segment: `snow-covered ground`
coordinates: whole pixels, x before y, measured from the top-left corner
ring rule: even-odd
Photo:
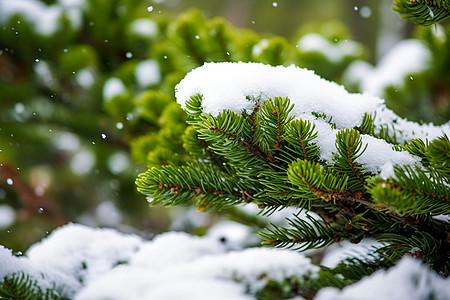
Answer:
[[[260,248],[252,248],[236,250],[236,242],[230,247],[227,238],[229,229],[232,236],[248,234],[245,226],[222,226],[203,237],[192,236],[181,232],[171,232],[159,235],[151,241],[144,240],[136,235],[124,234],[114,230],[93,228],[77,224],[70,224],[56,230],[48,237],[31,247],[23,257],[13,256],[10,250],[0,247],[0,278],[22,270],[37,279],[41,287],[52,287],[53,282],[64,297],[78,299],[207,299],[252,299],[246,292],[253,294],[264,287],[270,279],[281,282],[286,278],[291,278],[299,281],[317,275],[318,267],[313,265],[304,255],[291,251]]]
[[[316,277],[319,269],[303,254],[294,251],[257,248],[236,249],[236,242],[231,248],[226,239],[237,234],[243,236],[249,233],[244,225],[228,226],[220,226],[203,237],[192,236],[181,232],[164,233],[149,241],[135,235],[121,233],[111,229],[92,228],[77,224],[69,224],[56,230],[49,236],[33,246],[21,257],[14,256],[10,250],[0,247],[0,278],[22,270],[34,277],[42,288],[55,286],[62,296],[78,300],[121,299],[255,299],[255,293],[265,287],[269,280],[280,282],[287,278],[298,282],[300,289],[305,280]],[[436,274],[418,261],[408,257],[401,260],[398,265],[387,271],[379,271],[353,285],[348,286],[342,290],[327,288],[320,291],[315,299],[321,300],[342,299],[368,300],[391,299],[401,300],[438,299],[450,299],[450,279],[445,279]],[[333,266],[337,257],[344,258],[343,252],[360,251],[367,251],[368,243],[361,246],[337,246],[328,252],[328,265]]]

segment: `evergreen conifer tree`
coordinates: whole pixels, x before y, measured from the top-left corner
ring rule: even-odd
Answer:
[[[314,124],[307,120],[292,118],[290,113],[293,108],[289,98],[248,98],[254,102],[253,110],[240,112],[225,110],[216,115],[204,111],[202,95],[198,94],[189,99],[178,99],[185,102],[189,125],[183,136],[183,146],[195,160],[181,166],[167,165],[163,167],[155,167],[140,175],[136,181],[139,191],[147,196],[151,205],[171,206],[194,202],[200,211],[225,210],[238,204],[254,202],[267,214],[291,206],[321,215],[318,219],[310,217],[306,220],[294,215],[289,221],[289,228],[270,226],[260,234],[264,246],[293,248],[301,251],[323,247],[342,240],[349,240],[355,244],[365,238],[373,238],[384,244],[374,249],[373,254],[365,258],[355,257],[342,262],[336,269],[324,269],[321,278],[315,282],[316,288],[329,285],[341,287],[358,280],[380,268],[391,266],[404,256],[413,256],[421,260],[438,272],[446,276],[450,273],[450,229],[448,222],[440,220],[438,216],[450,214],[449,175],[447,169],[450,162],[450,144],[447,134],[430,141],[416,138],[406,141],[397,138],[399,133],[374,123],[374,115],[366,114],[361,124],[352,128],[342,128],[335,136],[336,151],[332,165],[319,157],[320,147],[313,141],[319,133]],[[363,133],[392,143],[395,149],[406,151],[421,158],[420,163],[413,166],[396,165],[388,179],[368,171],[356,161],[364,153],[366,144],[361,140]],[[412,1],[396,1],[394,7],[403,17],[424,25],[434,24],[443,20],[449,15],[446,1],[427,3]],[[333,119],[315,112],[317,118],[323,118],[333,127]]]
[[[18,14],[8,21],[8,27],[16,27],[30,38],[28,44],[18,45],[13,31],[2,34],[0,40],[2,47],[16,50],[0,55],[0,66],[5,66],[10,76],[2,77],[0,94],[12,104],[26,97],[25,107],[40,108],[44,97],[56,95],[55,109],[43,115],[46,121],[56,124],[64,131],[80,133],[83,143],[89,144],[93,135],[99,136],[100,131],[114,131],[107,141],[114,145],[114,150],[98,147],[95,154],[101,161],[99,168],[105,168],[105,157],[118,149],[129,149],[135,162],[151,168],[137,179],[138,190],[147,196],[152,205],[174,206],[194,203],[200,211],[223,211],[238,217],[233,209],[237,204],[256,203],[265,215],[288,206],[314,213],[319,217],[292,215],[286,227],[270,225],[259,234],[266,247],[290,248],[300,251],[320,248],[345,240],[357,243],[368,237],[384,243],[367,256],[347,258],[335,268],[322,267],[317,278],[310,278],[301,284],[289,278],[282,283],[272,282],[255,296],[261,299],[287,298],[300,294],[310,300],[320,288],[329,286],[342,288],[379,269],[393,266],[402,256],[414,256],[445,276],[449,275],[449,224],[438,217],[450,213],[449,190],[450,143],[446,135],[432,140],[412,139],[405,142],[388,126],[378,126],[374,120],[377,116],[367,114],[359,126],[341,128],[332,142],[337,145],[332,164],[320,158],[320,147],[314,142],[321,131],[310,120],[296,119],[290,114],[294,107],[287,97],[253,98],[253,111],[238,113],[228,110],[214,116],[203,111],[201,95],[195,95],[186,102],[186,113],[174,101],[173,92],[176,84],[192,69],[209,62],[251,61],[274,65],[320,66],[316,72],[328,79],[339,80],[342,72],[353,60],[364,57],[361,53],[352,53],[338,62],[331,61],[320,53],[298,51],[282,37],[263,38],[250,31],[237,29],[220,18],[209,20],[196,10],[184,13],[176,19],[155,18],[156,34],[147,38],[132,30],[135,19],[142,17],[142,2],[137,1],[120,1],[123,10],[134,11],[133,18],[122,14],[110,3],[97,1],[97,10],[84,8],[82,27],[75,28],[66,15],[61,16],[61,29],[49,35],[35,32],[32,25]],[[366,135],[389,141],[398,150],[420,157],[420,163],[414,166],[395,166],[391,177],[384,177],[365,169],[357,160],[366,151],[363,139]],[[41,289],[34,279],[23,272],[3,278],[0,287],[0,299],[61,299],[57,289]],[[442,21],[449,16],[448,1],[419,1],[395,0],[394,7],[402,16],[418,24],[429,25]],[[39,121],[25,123],[20,119],[10,119],[5,112],[1,115],[3,132],[7,129],[49,150],[48,159],[59,152],[49,142],[48,128]],[[433,51],[433,68],[440,68],[431,81],[442,88],[444,96],[447,90],[449,37],[444,44],[425,29],[423,33]],[[160,64],[161,80],[145,86],[136,81],[135,74],[139,60],[152,59]],[[89,95],[73,77],[73,73],[85,70],[99,75]],[[43,82],[30,66],[37,56],[49,66],[54,81]],[[111,80],[117,83],[117,79],[127,86],[124,91],[102,101],[101,90]],[[21,156],[33,160],[33,155],[19,147],[14,151],[5,151],[12,166]],[[333,128],[334,120],[325,114],[315,113],[316,120],[324,120]],[[28,128],[40,127],[39,135]],[[78,119],[88,111],[88,118]],[[65,57],[66,50],[74,55]],[[244,221],[255,220],[250,215]],[[128,173],[124,179],[131,181]]]
[[[429,141],[416,138],[401,144],[403,132],[394,125],[393,131],[384,126],[375,124],[375,116],[367,113],[359,126],[341,128],[333,138],[336,149],[331,163],[323,158],[317,138],[323,127],[316,128],[315,121],[295,117],[290,113],[296,109],[288,97],[255,98],[248,94],[248,102],[253,104],[242,112],[224,109],[217,114],[203,111],[206,105],[201,94],[192,96],[184,105],[189,117],[189,126],[183,135],[184,147],[196,160],[181,166],[170,165],[152,168],[139,176],[136,182],[139,191],[146,195],[152,205],[174,206],[194,202],[200,211],[225,210],[237,204],[254,203],[266,214],[291,206],[297,207],[299,212],[306,210],[320,216],[303,219],[293,214],[288,227],[270,226],[260,234],[264,246],[290,248],[302,251],[320,248],[344,240],[356,243],[367,237],[382,242],[368,258],[355,258],[332,270],[323,270],[338,276],[340,284],[357,280],[377,269],[392,265],[405,255],[411,255],[422,260],[436,271],[448,276],[450,271],[449,224],[436,217],[450,214],[449,188],[450,141],[446,135]],[[397,151],[404,151],[421,158],[419,163],[412,165],[394,165],[392,174],[384,177],[367,169],[358,160],[370,145],[378,139],[389,141]],[[316,120],[325,121],[332,129],[337,126],[332,117],[313,111]],[[327,274],[317,283],[321,286],[338,283],[328,281],[331,275]],[[375,136],[375,140],[363,141],[363,136]]]

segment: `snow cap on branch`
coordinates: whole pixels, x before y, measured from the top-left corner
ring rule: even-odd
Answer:
[[[224,110],[229,110],[239,113],[246,111],[251,114],[255,104],[251,98],[263,101],[280,96],[289,98],[294,107],[291,113],[297,118],[309,120],[315,124],[318,135],[314,142],[320,147],[321,158],[328,162],[332,163],[336,151],[335,140],[338,129],[359,127],[366,113],[375,117],[375,126],[377,130],[383,129],[396,136],[397,142],[402,143],[407,142],[413,138],[433,139],[444,134],[450,135],[450,122],[439,127],[432,124],[420,124],[403,119],[386,107],[383,100],[367,93],[348,93],[343,86],[323,79],[310,70],[300,68],[293,65],[287,67],[266,65],[259,63],[239,63],[207,63],[187,74],[185,78],[177,85],[175,90],[177,101],[184,109],[187,99],[198,94],[202,95],[202,108],[204,112],[216,116]],[[385,167],[390,167],[394,164],[405,164],[412,165],[419,162],[419,158],[413,156],[406,152],[400,152],[393,150],[392,145],[385,141],[368,135],[362,135],[363,143],[368,145],[367,150],[356,160],[370,172],[375,173],[382,172]],[[331,119],[337,128],[333,128],[324,120],[315,116],[325,114],[327,119]]]
[[[331,118],[337,129],[360,126],[365,113],[375,114],[375,126],[383,126],[396,135],[397,141],[401,143],[406,142],[413,138],[433,139],[444,134],[450,135],[450,122],[439,126],[431,124],[420,124],[403,119],[386,107],[383,100],[368,93],[350,93],[342,86],[324,79],[317,75],[313,71],[293,66],[272,66],[259,63],[216,63],[210,62],[190,72],[175,88],[175,95],[178,103],[185,109],[185,103],[192,95],[201,94],[203,99],[202,106],[204,112],[216,116],[225,109],[240,113],[245,110],[252,111],[254,104],[248,97],[259,98],[263,101],[277,96],[288,97],[295,106],[291,113],[298,118],[310,119],[314,116],[310,113],[326,114],[327,118]]]
[[[340,85],[323,79],[310,70],[299,68],[293,65],[287,67],[266,65],[259,63],[206,63],[201,67],[190,72],[176,87],[176,99],[183,107],[186,100],[197,93],[203,95],[203,105],[204,111],[216,116],[226,108],[239,113],[245,110],[253,110],[253,103],[248,100],[247,96],[259,97],[263,100],[279,96],[288,97],[295,106],[292,113],[301,119],[305,114],[309,115],[313,112],[324,113],[328,116],[333,116],[333,122],[340,128],[351,127],[360,125],[366,112],[372,113],[382,104],[382,100],[367,94],[350,94]]]

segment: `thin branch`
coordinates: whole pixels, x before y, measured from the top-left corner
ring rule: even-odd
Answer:
[[[352,172],[364,186],[365,185],[368,183],[365,180],[354,167],[358,165],[355,161],[354,163],[351,158],[352,154],[350,150],[350,148],[348,148],[347,151],[347,160],[352,171]]]
[[[7,180],[9,177],[13,182],[12,188],[16,191],[23,206],[27,216],[34,215],[38,212],[42,212],[42,215],[54,221],[56,224],[61,225],[66,224],[69,220],[52,201],[50,201],[48,197],[43,197],[36,195],[32,187],[27,184],[19,175],[17,171],[11,166],[4,163],[0,170],[0,179],[3,181]]]

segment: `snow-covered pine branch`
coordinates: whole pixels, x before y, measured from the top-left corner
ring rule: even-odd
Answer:
[[[373,238],[383,243],[374,248],[375,258],[350,263],[351,277],[369,275],[374,269],[363,267],[370,265],[376,269],[393,264],[405,254],[419,258],[436,270],[448,274],[450,267],[447,257],[450,253],[448,238],[450,226],[441,216],[450,214],[449,174],[442,166],[450,165],[450,123],[437,126],[430,124],[420,124],[403,119],[387,108],[382,99],[366,94],[351,94],[338,84],[322,79],[311,71],[293,66],[289,67],[240,62],[236,63],[207,63],[189,73],[176,87],[176,99],[188,114],[190,127],[183,136],[184,146],[194,160],[182,166],[169,165],[151,169],[139,176],[136,182],[139,191],[146,195],[153,205],[176,205],[194,202],[200,211],[226,209],[239,203],[253,202],[266,213],[290,207],[308,211],[316,216],[306,222],[293,215],[287,227],[271,226],[259,235],[266,246],[300,249],[320,248],[342,240],[358,243],[365,238]],[[350,276],[344,271],[337,271],[342,277]]]

